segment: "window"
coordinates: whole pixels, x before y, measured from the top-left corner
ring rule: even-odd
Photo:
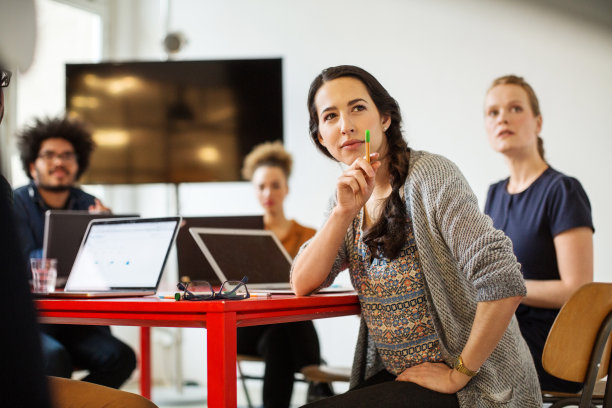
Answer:
[[[36,0],[37,20],[37,40],[33,64],[26,73],[19,75],[13,83],[16,96],[15,122],[18,130],[36,117],[53,116],[64,113],[65,107],[65,64],[73,62],[99,62],[103,55],[103,19],[105,1],[75,1]],[[23,172],[17,153],[15,150],[11,160],[11,177],[13,186],[19,186],[27,183],[27,177]]]

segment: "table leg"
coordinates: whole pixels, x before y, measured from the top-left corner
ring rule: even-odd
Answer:
[[[140,330],[140,391],[141,395],[148,399],[151,399],[151,371],[150,348],[150,327],[141,327]]]
[[[208,407],[215,408],[235,408],[237,404],[236,351],[236,313],[207,313],[207,357]]]

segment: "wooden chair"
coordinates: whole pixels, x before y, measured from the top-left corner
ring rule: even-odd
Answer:
[[[580,288],[561,309],[549,333],[543,352],[542,361],[544,369],[551,374],[565,380],[584,383],[583,390],[578,394],[543,391],[544,402],[552,403],[551,408],[565,407],[572,405],[586,408],[601,404],[605,407],[612,407],[612,381],[596,382],[607,375],[611,379],[612,369],[609,338],[612,331],[612,283],[589,283]]]
[[[329,383],[339,381],[349,382],[350,376],[350,368],[337,368],[324,365],[312,365],[304,367],[300,374],[295,375],[295,381],[310,382],[325,382]],[[263,357],[241,354],[237,354],[237,365],[238,377],[241,382],[249,408],[253,408],[252,401],[246,384],[246,380],[263,380],[262,376],[256,376],[244,373],[241,366],[241,362],[249,361],[264,362]]]

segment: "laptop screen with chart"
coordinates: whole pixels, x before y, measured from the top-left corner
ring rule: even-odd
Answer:
[[[64,292],[53,292],[49,296],[68,296],[82,295],[86,297],[105,296],[125,296],[154,294],[159,284],[166,262],[180,223],[180,217],[168,217],[166,218],[153,218],[101,220],[92,220],[88,228],[67,281]]]
[[[64,287],[69,274],[71,270],[85,233],[91,220],[96,219],[125,218],[138,218],[139,214],[123,214],[91,213],[87,211],[59,210],[48,210],[45,214],[45,224],[43,244],[43,257],[57,259],[57,282],[56,287]]]

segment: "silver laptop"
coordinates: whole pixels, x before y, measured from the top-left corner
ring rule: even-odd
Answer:
[[[219,216],[183,217],[176,241],[179,276],[181,280],[185,278],[191,280],[204,280],[208,281],[213,285],[220,285],[221,283],[198,245],[189,232],[189,228],[226,228],[249,229],[264,229],[263,215],[248,215],[246,216]]]
[[[264,230],[214,228],[197,228],[193,227],[188,229],[220,281],[233,280],[241,280],[244,275],[248,276],[248,289],[290,289],[289,278],[291,263],[291,258],[279,241],[271,231]]]
[[[160,218],[114,219],[104,220],[92,220],[87,229],[65,287],[64,291],[53,292],[36,296],[81,298],[142,296],[155,294],[157,289],[171,248],[177,234],[181,219],[180,217]]]
[[[75,260],[82,241],[90,221],[94,219],[125,218],[135,218],[140,216],[137,214],[97,214],[86,211],[60,210],[48,210],[45,214],[45,221],[43,245],[43,257],[57,259],[57,278],[56,287],[60,288],[64,287]]]

